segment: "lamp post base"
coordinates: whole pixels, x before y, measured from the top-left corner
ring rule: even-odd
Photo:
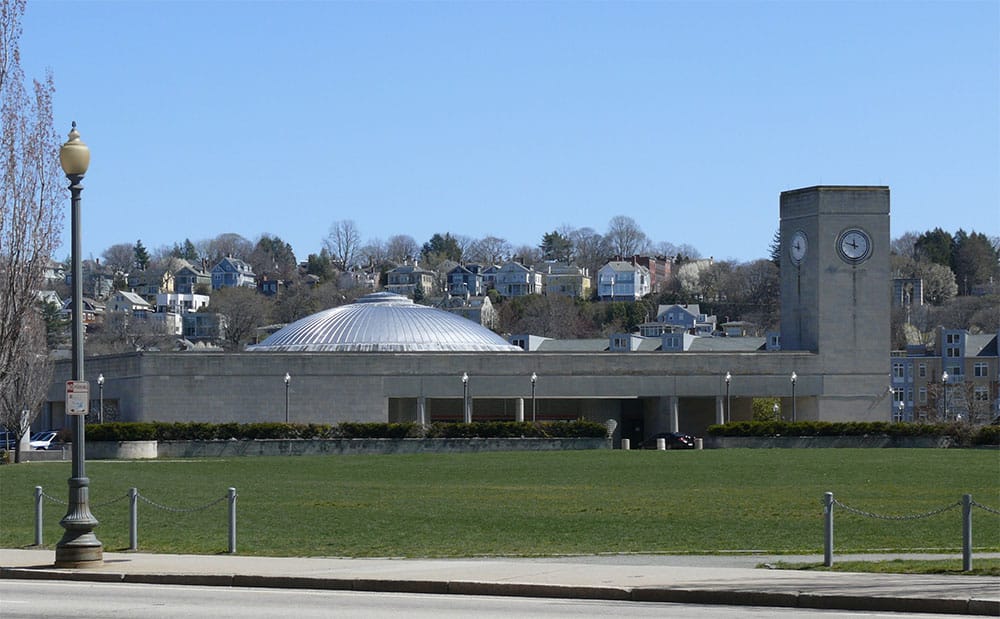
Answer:
[[[56,545],[55,566],[63,568],[80,568],[103,566],[103,544],[92,531],[99,523],[89,510],[89,479],[73,477],[68,480],[70,497],[67,513],[59,523],[65,530],[63,537]]]
[[[77,540],[65,544],[61,541],[56,548],[55,561],[55,568],[84,568],[99,567],[104,565],[103,556],[103,546],[93,533],[81,537]]]

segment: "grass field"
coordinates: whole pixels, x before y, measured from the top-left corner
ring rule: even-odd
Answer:
[[[830,490],[841,503],[869,512],[893,516],[920,514],[957,502],[965,492],[992,509],[1000,508],[1000,452],[993,450],[876,449],[770,450],[520,452],[464,454],[255,458],[87,463],[92,510],[101,523],[96,532],[108,552],[128,547],[128,500],[118,500],[133,486],[154,503],[180,509],[197,507],[224,496],[230,486],[238,488],[238,552],[245,555],[430,557],[615,553],[712,553],[755,550],[773,553],[821,553],[823,541],[822,495]],[[961,549],[961,508],[923,519],[890,521],[859,516],[837,508],[835,523],[835,552],[927,550],[957,552]],[[139,549],[150,552],[219,553],[227,547],[227,510],[225,501],[203,511],[176,514],[139,502]],[[38,463],[0,467],[0,547],[24,547],[33,543],[33,489],[38,486],[57,499],[66,500],[70,463]],[[1000,516],[978,508],[973,513],[975,550],[1000,551]],[[44,545],[52,548],[64,532],[58,523],[67,508],[45,500]]]

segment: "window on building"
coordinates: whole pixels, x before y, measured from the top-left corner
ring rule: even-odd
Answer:
[[[978,402],[989,402],[989,392],[987,387],[983,386],[977,386],[974,390],[974,400]]]
[[[927,400],[928,392],[926,387],[920,387],[918,391],[918,402],[921,404],[926,404]]]
[[[959,347],[946,347],[946,357],[959,357],[961,356]]]
[[[902,379],[904,376],[904,364],[901,362],[893,362],[893,374],[894,378]]]
[[[920,363],[918,366],[918,373],[921,378],[925,378],[927,375],[927,367],[926,363]]]
[[[989,377],[989,368],[988,363],[984,362],[976,362],[974,365],[974,377]]]

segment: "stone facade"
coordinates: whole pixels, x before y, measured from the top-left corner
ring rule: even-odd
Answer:
[[[86,376],[105,375],[104,399],[123,421],[277,422],[286,419],[284,374],[290,374],[287,417],[292,423],[315,423],[462,420],[464,411],[462,374],[467,373],[473,420],[522,419],[535,407],[539,420],[583,418],[601,422],[612,419],[618,422],[614,443],[625,437],[636,443],[657,432],[680,431],[701,436],[712,423],[751,419],[754,397],[778,397],[786,419],[794,409],[798,420],[849,421],[890,421],[892,399],[886,397],[889,377],[889,193],[886,187],[814,187],[781,194],[782,282],[782,350],[687,352],[352,352],[136,353],[87,359]],[[70,363],[58,363],[40,426],[60,428],[64,421],[64,383],[69,377]],[[850,262],[836,249],[846,231],[862,230],[869,240],[869,252]],[[793,256],[791,244],[796,237],[808,239],[807,252],[798,245]],[[530,374],[537,374],[532,407]],[[727,393],[724,377],[728,371],[732,377]]]

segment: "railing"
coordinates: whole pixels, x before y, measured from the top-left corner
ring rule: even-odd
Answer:
[[[963,571],[972,571],[972,508],[976,507],[994,515],[1000,515],[1000,510],[975,502],[970,494],[964,494],[961,501],[948,504],[923,513],[908,515],[886,515],[874,513],[843,504],[835,499],[832,492],[826,492],[823,499],[824,513],[824,565],[830,568],[833,564],[833,509],[835,504],[848,512],[861,516],[876,519],[898,521],[909,521],[933,517],[958,507],[962,507],[962,543]]]
[[[235,488],[230,487],[226,495],[199,506],[186,508],[180,508],[162,505],[139,493],[138,489],[133,487],[129,489],[128,493],[104,502],[90,505],[94,510],[128,499],[130,503],[129,518],[129,550],[134,551],[138,549],[138,504],[140,500],[157,509],[174,513],[192,513],[206,510],[224,501],[228,501],[228,554],[236,554],[236,500],[238,496]],[[46,494],[41,486],[35,486],[35,534],[34,543],[37,547],[43,544],[43,503],[45,499],[53,503],[66,506],[68,502]]]

